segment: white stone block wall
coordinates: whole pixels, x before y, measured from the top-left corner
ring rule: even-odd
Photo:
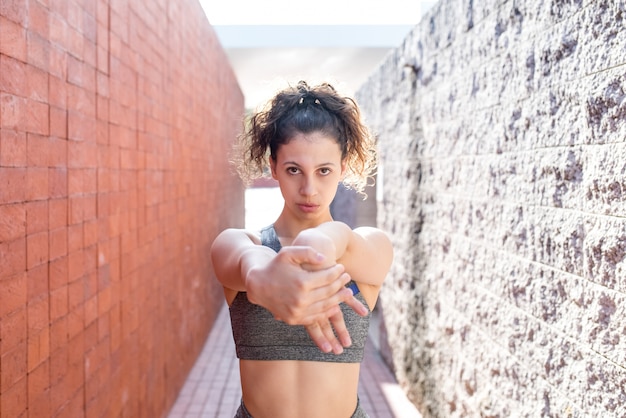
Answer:
[[[401,384],[426,417],[626,417],[626,2],[622,0],[446,0],[439,2],[360,89],[357,98],[371,127],[379,134],[383,175],[379,177],[378,225],[390,233],[396,250],[395,262],[381,295],[394,369]]]

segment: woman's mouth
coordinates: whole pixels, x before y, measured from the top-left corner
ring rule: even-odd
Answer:
[[[319,205],[304,203],[306,204],[297,204],[298,207],[302,212],[309,213],[316,211],[319,206]]]

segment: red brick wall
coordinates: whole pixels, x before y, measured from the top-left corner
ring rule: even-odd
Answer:
[[[201,347],[222,302],[222,293],[214,280],[208,254],[213,237],[224,227],[243,224],[243,189],[230,174],[226,155],[243,111],[243,97],[227,59],[197,0],[0,0],[0,417],[160,417],[168,411]]]

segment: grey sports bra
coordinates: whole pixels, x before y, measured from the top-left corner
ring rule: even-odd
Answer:
[[[352,345],[344,349],[343,354],[323,353],[314,343],[303,326],[293,326],[274,319],[273,315],[263,307],[250,303],[245,292],[238,292],[230,307],[231,325],[238,358],[248,360],[295,360],[348,363],[358,363],[362,362],[371,313],[364,317],[359,316],[350,307],[343,303],[340,306],[344,316],[344,320],[352,341]],[[278,252],[281,246],[272,224],[261,231],[261,240],[262,244]],[[367,307],[367,303],[359,292],[355,297]]]

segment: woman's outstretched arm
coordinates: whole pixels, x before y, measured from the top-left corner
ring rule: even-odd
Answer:
[[[216,275],[226,291],[246,291],[249,301],[267,309],[278,319],[292,325],[309,325],[315,323],[322,323],[332,324],[343,343],[350,340],[343,338],[347,333],[339,305],[342,302],[346,302],[361,315],[368,313],[366,308],[353,298],[351,291],[343,286],[350,280],[343,266],[332,261],[329,268],[313,271],[303,270],[302,265],[321,265],[328,261],[323,254],[311,247],[297,245],[285,247],[278,253],[255,242],[256,238],[243,230],[229,229],[222,232],[213,243],[211,250],[211,257]],[[341,345],[333,335],[312,335],[313,340],[323,352],[341,352]]]

